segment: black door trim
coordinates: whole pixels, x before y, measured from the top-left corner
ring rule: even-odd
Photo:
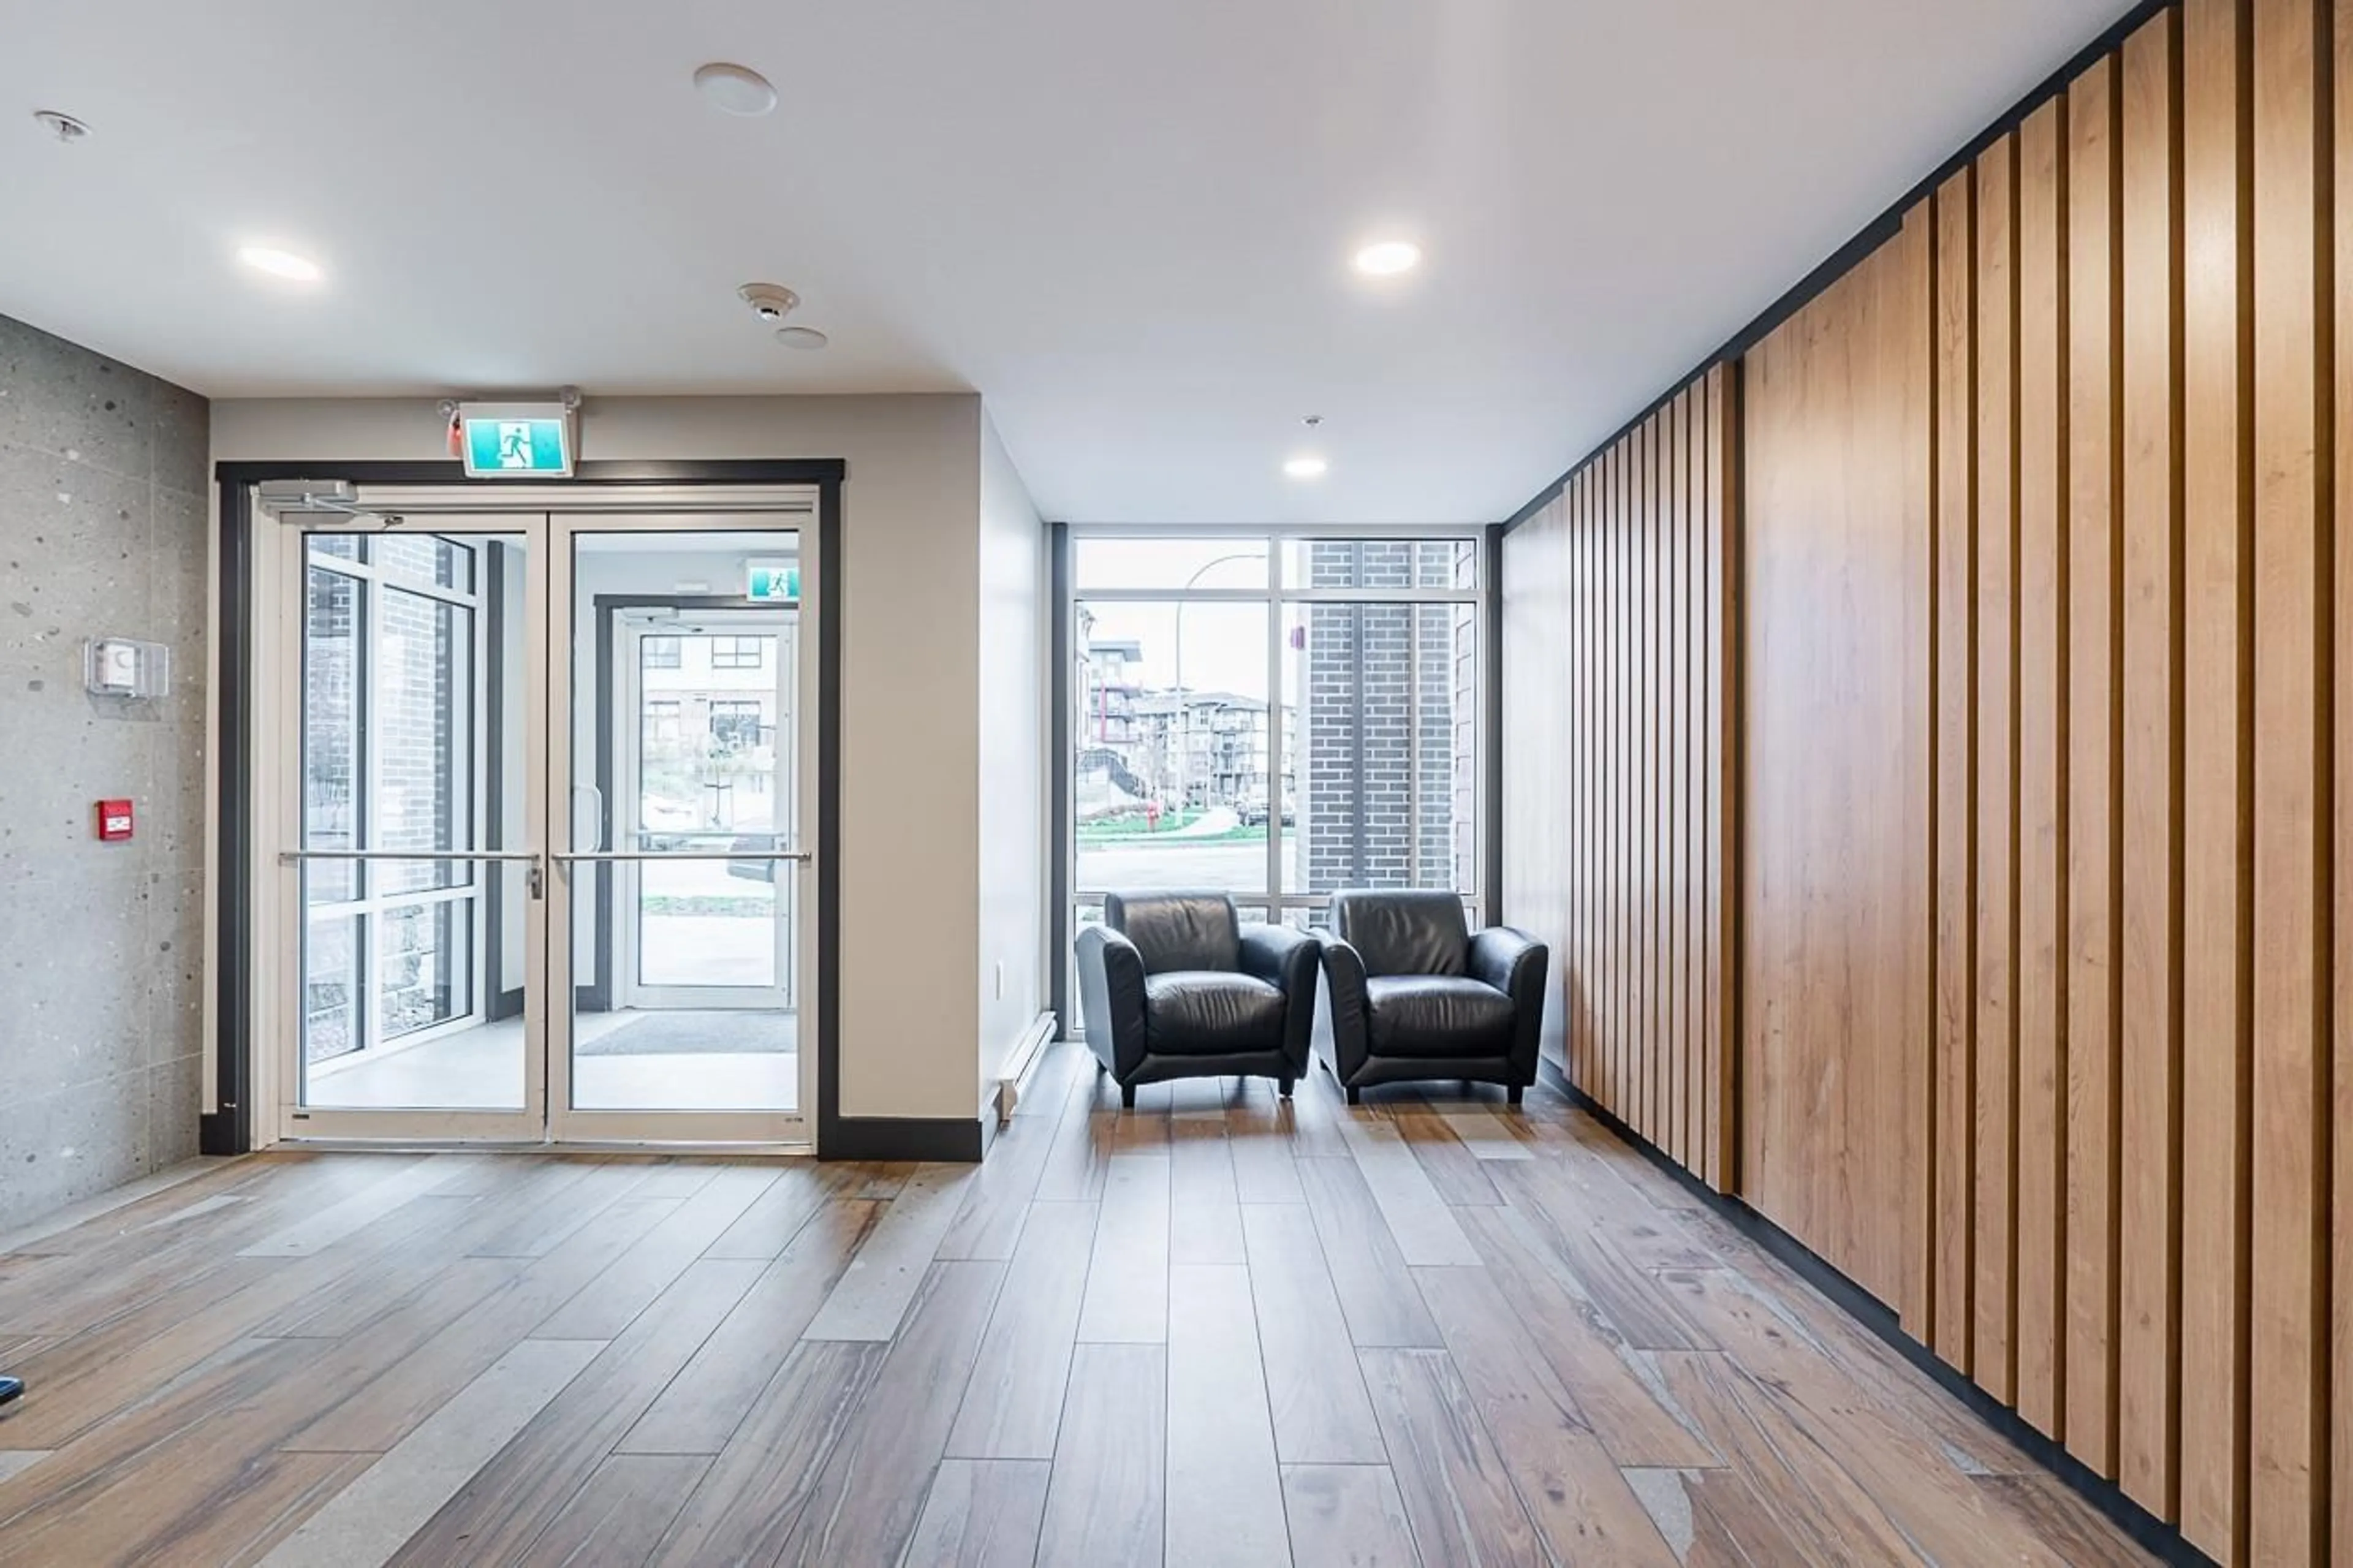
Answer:
[[[251,487],[272,479],[344,479],[359,484],[452,485],[495,493],[506,480],[468,480],[456,461],[221,461],[214,466],[219,502],[220,637],[216,888],[216,1058],[217,1110],[202,1117],[200,1146],[206,1155],[242,1153],[252,1148],[251,1061],[254,1044],[247,991],[254,957],[247,914],[251,906],[253,623]],[[749,459],[740,460],[583,461],[569,483],[702,486],[809,484],[817,490],[819,696],[818,829],[817,1145],[826,1157],[861,1157],[856,1151],[893,1146],[900,1118],[845,1119],[839,1114],[839,862],[842,524],[847,463],[840,459]],[[977,1159],[977,1119],[971,1141]]]

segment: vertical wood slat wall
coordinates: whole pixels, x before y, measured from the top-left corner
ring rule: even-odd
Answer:
[[[1570,675],[1560,908],[1567,1072],[1601,1104],[1718,1188],[1735,1193],[1899,1310],[1906,1331],[2221,1562],[2299,1564],[2353,1559],[2353,545],[2341,522],[2353,505],[2353,0],[2184,0],[2157,15],[1936,187],[1892,239],[1735,363],[1719,365],[1578,473],[1550,509],[1506,538],[1506,572],[1556,559],[1571,622],[1525,650]],[[1551,677],[1507,714],[1507,770],[1517,767],[1514,726],[1559,724]]]
[[[1720,366],[1684,389],[1574,477],[1549,506],[1505,538],[1505,730],[1560,734],[1540,756],[1514,746],[1505,778],[1506,841],[1560,848],[1563,872],[1519,868],[1517,848],[1506,860],[1508,917],[1549,937],[1561,955],[1550,1013],[1560,1019],[1555,1055],[1593,1100],[1708,1182],[1727,1188],[1733,1173],[1726,1114],[1729,1050],[1731,844],[1725,757],[1730,739],[1728,572],[1731,444],[1739,427],[1733,373]],[[1546,638],[1530,637],[1514,617],[1556,601],[1570,610]],[[1561,732],[1556,720],[1565,689],[1582,721]]]

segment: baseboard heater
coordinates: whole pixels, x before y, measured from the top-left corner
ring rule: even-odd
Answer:
[[[1012,1118],[1022,1087],[1042,1056],[1045,1047],[1052,1040],[1057,1029],[1057,1016],[1050,1011],[1042,1013],[1022,1033],[1008,1056],[1004,1073],[997,1084],[994,1100],[999,1127]]]

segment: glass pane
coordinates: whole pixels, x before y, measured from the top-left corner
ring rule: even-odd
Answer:
[[[523,541],[488,533],[457,539],[314,536],[307,579],[301,695],[303,843],[308,849],[392,854],[523,847],[525,611]],[[523,1110],[526,878],[519,868],[484,876],[477,863],[396,858],[306,861],[302,881],[309,904],[343,906],[311,919],[302,946],[302,1106],[323,1109]],[[470,605],[398,585],[392,576],[481,594]],[[361,580],[319,561],[371,563],[388,577]],[[386,550],[405,563],[392,574]]]
[[[302,847],[312,850],[352,850],[359,846],[361,742],[356,693],[361,666],[361,606],[365,587],[358,579],[312,565],[307,569],[303,676]],[[359,896],[359,865],[356,861],[311,861],[305,882],[308,902],[339,902]]]
[[[386,534],[370,536],[370,561],[388,576],[408,579],[462,593],[472,592],[474,549],[466,543],[446,538],[421,535]]]
[[[1282,681],[1287,708],[1295,714],[1291,747],[1296,775],[1303,781],[1293,829],[1286,834],[1285,891],[1320,894],[1357,887],[1448,888],[1468,892],[1477,888],[1478,617],[1472,604],[1310,604],[1286,606]]]
[[[1376,539],[1372,540],[1293,540],[1282,544],[1282,581],[1284,588],[1404,590],[1410,589],[1470,590],[1477,588],[1478,544],[1474,540]]]
[[[471,786],[468,763],[475,695],[470,677],[473,611],[399,588],[384,587],[377,593],[381,612],[369,735],[374,747],[370,833],[375,849],[419,850],[471,848]],[[419,860],[377,863],[374,882],[378,896],[458,885],[471,880],[474,868],[467,862]]]
[[[1267,846],[1277,801],[1291,795],[1290,768],[1272,769],[1268,690],[1268,607],[1261,603],[1096,603],[1076,606],[1073,724],[1078,889],[1093,893],[1196,888],[1264,895],[1268,879]]]
[[[639,639],[638,845],[648,850],[727,849],[775,833],[780,795],[776,742],[781,707],[779,636],[691,634]],[[711,861],[646,863],[637,870],[637,970],[640,986],[774,987],[778,984],[776,867],[770,862]]]
[[[470,955],[470,901],[445,901],[391,908],[375,921],[378,934],[380,1039],[389,1043],[406,1034],[449,1021],[459,1015],[470,993],[468,974]]]
[[[587,1110],[792,1111],[798,1100],[797,877],[794,862],[722,857],[791,847],[797,840],[799,608],[786,605],[712,608],[675,594],[676,583],[743,584],[748,562],[797,558],[797,532],[601,533],[579,539],[574,565],[574,796],[576,813],[601,800],[620,853],[659,858],[575,865],[568,903],[575,975],[571,1105]],[[597,836],[575,823],[576,843]]]
[[[308,1065],[330,1060],[361,1048],[357,1000],[361,985],[358,933],[361,921],[355,918],[314,918],[309,921],[304,947],[303,1023],[303,1057]]]
[[[1268,584],[1266,540],[1198,537],[1179,539],[1086,537],[1074,542],[1074,584],[1080,591],[1111,589],[1180,592],[1188,589],[1265,589]]]

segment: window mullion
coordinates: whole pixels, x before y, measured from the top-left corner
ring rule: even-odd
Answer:
[[[1271,924],[1282,924],[1282,900],[1286,890],[1283,876],[1283,816],[1286,749],[1289,743],[1288,727],[1284,721],[1282,679],[1283,606],[1280,595],[1282,541],[1271,538],[1268,546],[1265,618],[1267,643],[1268,737],[1265,887],[1269,897],[1268,918]]]

